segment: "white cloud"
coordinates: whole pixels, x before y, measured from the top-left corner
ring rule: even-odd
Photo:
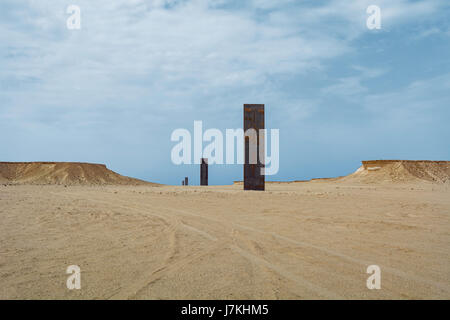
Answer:
[[[3,60],[3,81],[23,83],[24,79],[34,79],[35,85],[31,84],[26,88],[20,86],[10,89],[8,114],[20,120],[34,112],[41,112],[42,106],[55,106],[54,112],[61,113],[66,108],[94,108],[106,104],[120,104],[128,108],[136,95],[149,102],[147,108],[154,109],[168,104],[172,107],[185,108],[193,104],[197,95],[221,94],[225,91],[263,85],[269,77],[284,74],[304,73],[318,66],[325,59],[336,57],[349,50],[347,44],[326,34],[311,36],[291,31],[289,27],[255,19],[251,8],[243,11],[221,9],[218,1],[113,1],[94,1],[81,0],[77,2],[81,9],[81,30],[71,31],[66,29],[64,4],[45,1],[30,1],[13,15],[19,19],[14,23],[1,23],[0,37],[10,54],[18,54],[14,58]],[[268,2],[258,2],[256,7],[275,8]]]
[[[437,120],[439,121],[446,118],[449,114],[450,98],[448,94],[450,87],[450,73],[439,76],[414,82],[399,90],[378,94],[367,95],[364,99],[363,106],[370,116],[376,121],[381,121],[392,126],[407,126],[413,129],[415,125],[429,124]]]
[[[330,95],[338,96],[350,101],[356,102],[361,101],[362,96],[369,93],[369,89],[364,85],[363,86],[363,81],[380,77],[388,72],[387,68],[377,68],[369,67],[358,65],[353,65],[351,69],[356,70],[357,74],[350,76],[344,77],[337,79],[335,83],[326,87],[321,90],[322,94],[326,95]]]
[[[0,57],[0,62],[3,66],[1,81],[10,85],[1,95],[4,103],[0,110],[0,115],[22,121],[27,118],[36,119],[33,114],[46,110],[64,118],[69,114],[83,118],[92,116],[85,110],[97,110],[99,117],[108,108],[123,109],[140,115],[149,114],[170,117],[172,112],[207,108],[202,100],[217,99],[224,109],[244,99],[266,98],[270,102],[283,102],[285,108],[299,106],[310,113],[313,108],[301,98],[284,96],[272,82],[274,78],[298,75],[306,76],[311,72],[326,72],[323,66],[324,62],[355,51],[352,41],[368,32],[365,26],[366,7],[374,1],[331,1],[321,4],[311,2],[254,0],[234,9],[230,3],[222,0],[158,0],[76,1],[81,8],[82,29],[77,31],[67,30],[65,21],[68,16],[65,11],[70,2],[30,1],[11,12],[13,18],[0,23],[0,40],[10,57]],[[410,22],[434,12],[442,5],[442,1],[420,2],[378,0],[385,21],[390,25]],[[367,89],[361,83],[362,79],[380,76],[386,71],[354,66],[360,75],[342,77],[324,92],[351,96],[366,93]],[[261,17],[256,14],[261,9],[266,10]]]

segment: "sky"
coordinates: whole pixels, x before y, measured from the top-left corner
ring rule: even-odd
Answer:
[[[173,165],[170,152],[177,143],[170,141],[171,133],[178,128],[185,128],[192,132],[194,120],[203,120],[203,128],[234,129],[242,127],[242,109],[244,103],[265,104],[266,129],[280,129],[280,170],[266,180],[298,180],[346,175],[356,170],[362,160],[391,159],[450,160],[450,0],[415,1],[411,0],[305,0],[107,0],[0,0],[0,161],[73,161],[103,163],[116,172],[149,181],[179,185],[184,176],[189,176],[192,184],[199,184],[199,165]],[[235,180],[242,180],[242,165],[212,165],[209,169],[210,184],[230,184]],[[67,29],[67,9],[71,4],[80,7],[81,29]],[[381,8],[381,29],[369,29],[366,24],[370,4]]]

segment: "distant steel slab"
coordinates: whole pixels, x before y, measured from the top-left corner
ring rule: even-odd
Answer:
[[[204,158],[201,159],[200,174],[200,185],[203,186],[208,186],[208,159]]]

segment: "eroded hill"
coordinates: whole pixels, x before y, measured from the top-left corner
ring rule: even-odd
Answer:
[[[433,161],[421,160],[417,161],[409,160],[372,160],[370,161],[362,161],[362,166],[354,173],[340,179],[342,181],[347,181],[369,183],[398,182],[410,182],[425,181],[437,183],[450,183],[450,161]]]
[[[39,184],[82,185],[148,185],[152,183],[141,180],[123,176],[115,172],[110,170],[103,164],[82,163],[70,162],[0,162],[0,183],[17,184]]]

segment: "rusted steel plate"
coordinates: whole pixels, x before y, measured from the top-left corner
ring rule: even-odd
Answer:
[[[259,155],[260,141],[263,148],[265,138],[263,134],[260,130],[265,128],[264,113],[264,104],[244,104],[244,134],[245,132],[244,140],[245,152],[244,175],[244,190],[256,190],[265,191],[265,177],[261,172],[264,168],[264,159],[260,159]],[[265,150],[260,150],[263,155]]]
[[[202,158],[201,160],[200,173],[200,185],[203,186],[207,186],[208,184],[208,161],[206,158]]]

